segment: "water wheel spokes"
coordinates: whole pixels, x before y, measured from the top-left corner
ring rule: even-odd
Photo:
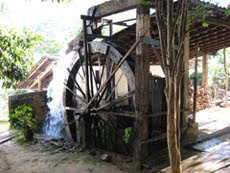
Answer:
[[[94,145],[100,145],[105,147],[115,139],[109,139],[109,136],[116,136],[116,130],[118,123],[115,113],[117,112],[118,116],[122,115],[122,112],[129,111],[130,105],[134,103],[134,74],[130,64],[132,64],[132,60],[128,60],[124,61],[120,64],[122,57],[121,53],[111,45],[101,42],[91,42],[89,45],[90,49],[88,66],[85,66],[85,61],[83,58],[83,51],[79,50],[70,67],[67,69],[68,73],[63,94],[63,114],[66,126],[65,126],[69,139],[76,141],[79,128],[79,122],[76,121],[87,114],[90,119],[92,135]],[[88,67],[89,74],[88,78],[89,90],[89,103],[86,99],[86,83],[87,77],[85,72]],[[109,112],[113,112],[113,115],[109,115]],[[114,135],[109,135],[111,133]]]

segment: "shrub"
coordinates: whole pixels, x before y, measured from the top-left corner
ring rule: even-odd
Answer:
[[[17,128],[15,129],[23,130],[23,132],[27,140],[32,140],[33,138],[33,130],[37,127],[36,120],[33,113],[33,108],[29,106],[24,105],[20,105],[22,106],[19,106],[12,111],[9,116],[9,120],[12,127]]]

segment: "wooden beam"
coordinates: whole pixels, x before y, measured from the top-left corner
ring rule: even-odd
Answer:
[[[136,170],[141,168],[141,163],[144,157],[148,156],[148,145],[142,145],[142,141],[148,139],[148,135],[149,131],[148,123],[149,101],[149,68],[150,50],[150,46],[142,42],[136,47],[135,71],[135,110],[136,114],[135,129],[136,133],[135,137],[134,154],[135,166]],[[137,12],[136,33],[136,38],[137,40],[144,34],[145,37],[150,35],[150,10],[148,6],[139,5],[137,8]]]
[[[211,24],[225,27],[230,29],[230,21],[228,20],[224,20],[219,18],[211,17],[206,17],[205,21],[209,24]]]
[[[206,54],[203,55],[202,64],[202,86],[208,87],[208,55]]]
[[[39,76],[42,83],[42,81],[43,81],[45,76],[50,72],[52,72],[53,64],[49,64],[51,65],[47,66],[47,68],[42,72],[41,73]],[[40,85],[38,84],[38,80],[33,80],[31,84],[29,85],[28,86],[29,89],[33,89],[36,85]]]
[[[88,9],[88,14],[95,9],[96,9],[95,16],[98,17],[102,17],[107,16],[121,12],[132,9],[136,8],[138,4],[138,1],[136,0],[122,0],[116,1],[118,0],[114,0],[112,1],[107,1],[99,5],[92,7]]]

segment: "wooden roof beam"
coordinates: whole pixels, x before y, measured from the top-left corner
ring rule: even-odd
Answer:
[[[94,6],[88,9],[88,14],[89,14],[96,9],[94,16],[97,17],[103,17],[107,16],[121,12],[133,9],[137,7],[138,3],[138,1],[136,0],[114,0],[112,1],[107,1],[103,3],[96,6]]]
[[[228,20],[224,20],[219,18],[210,17],[206,17],[205,21],[209,24],[211,24],[226,27],[224,28],[229,28],[230,30],[230,22]]]

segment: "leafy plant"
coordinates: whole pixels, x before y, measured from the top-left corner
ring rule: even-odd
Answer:
[[[23,105],[19,106],[12,111],[9,116],[9,120],[12,126],[17,128],[18,129],[23,130],[28,127],[31,129],[35,129],[37,127],[36,122],[36,120],[33,114],[33,108],[30,106]]]
[[[37,34],[35,34],[26,29],[20,32],[15,30],[16,29],[9,29],[2,27],[0,29],[0,80],[3,80],[2,87],[6,88],[10,88],[11,87],[16,88],[18,82],[24,79],[27,75],[27,73],[29,69],[32,65],[32,61],[31,57],[32,53],[32,49],[40,40],[40,36]]]
[[[139,3],[143,5],[150,5],[152,1],[153,0],[138,0]]]
[[[64,44],[60,42],[55,40],[51,40],[42,38],[41,42],[35,47],[35,52],[41,54],[58,54],[63,48],[63,46]]]
[[[225,11],[225,15],[229,17],[230,15],[230,5],[228,5],[226,10]]]
[[[191,6],[189,11],[188,14],[188,19],[187,19],[189,23],[198,22],[196,21],[202,22],[202,26],[204,27],[208,27],[208,23],[205,21],[205,17],[206,17],[210,14],[208,13],[210,8],[214,7],[213,6],[212,4],[207,4],[205,5],[197,5],[192,7]]]
[[[123,137],[122,137],[124,142],[127,144],[129,140],[129,138],[133,130],[133,128],[131,127],[127,127],[129,128],[125,128]]]

